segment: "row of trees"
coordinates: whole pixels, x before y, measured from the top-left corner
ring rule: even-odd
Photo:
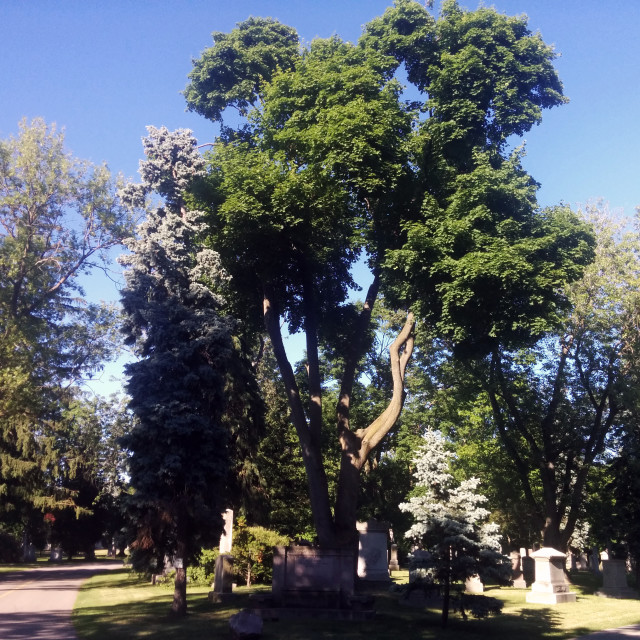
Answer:
[[[89,400],[82,392],[81,383],[95,374],[118,346],[115,306],[87,302],[79,279],[94,268],[107,269],[111,261],[109,250],[119,244],[132,228],[132,214],[117,198],[115,184],[105,166],[97,167],[74,158],[64,147],[64,134],[40,120],[21,122],[18,136],[0,143],[0,533],[19,536],[24,544],[41,541],[49,528],[55,541],[65,542],[75,527],[74,544],[81,548],[86,544],[87,520],[77,527],[63,524],[95,514],[94,504],[105,504],[119,493],[117,471],[121,466],[114,438],[124,425],[110,403]]]

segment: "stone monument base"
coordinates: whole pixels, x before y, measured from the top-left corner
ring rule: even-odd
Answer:
[[[526,603],[547,604],[557,604],[571,602],[576,602],[576,594],[572,592],[557,593],[545,592],[539,591],[541,592],[531,591],[526,596]]]

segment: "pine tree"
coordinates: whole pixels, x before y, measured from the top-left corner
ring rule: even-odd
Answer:
[[[449,467],[450,459],[454,454],[447,450],[442,436],[429,429],[424,436],[425,441],[414,460],[416,467],[414,474],[417,484],[413,495],[408,502],[400,505],[400,509],[413,515],[415,522],[405,535],[421,545],[432,554],[426,562],[428,568],[432,569],[436,581],[444,586],[442,625],[446,626],[448,615],[451,583],[463,581],[477,574],[482,580],[491,577],[504,581],[509,575],[509,559],[500,553],[500,538],[497,524],[486,522],[490,512],[482,506],[486,501],[485,497],[477,493],[479,481],[476,477],[456,483]]]
[[[140,360],[127,366],[128,390],[136,423],[124,443],[131,453],[129,473],[134,492],[128,509],[138,530],[134,547],[138,562],[170,556],[176,567],[173,614],[186,614],[186,565],[204,546],[218,541],[223,528],[221,517],[228,466],[228,434],[222,423],[225,378],[233,352],[231,320],[221,314],[223,299],[218,292],[226,280],[215,252],[195,246],[201,228],[199,211],[189,211],[182,195],[202,170],[203,162],[190,131],[149,128],[149,137],[144,140],[146,161],[141,162],[142,185],[128,185],[120,196],[132,206],[140,205],[151,191],[164,198],[164,204],[150,211],[129,246],[132,253],[124,258],[126,286],[121,296],[125,315],[124,331],[127,343],[134,345]]]

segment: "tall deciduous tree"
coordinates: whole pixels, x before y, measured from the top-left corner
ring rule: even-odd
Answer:
[[[584,514],[587,483],[596,465],[605,462],[608,447],[619,428],[623,426],[635,402],[629,383],[637,379],[638,359],[632,356],[637,338],[637,301],[638,279],[637,236],[625,232],[603,211],[595,208],[585,216],[595,228],[597,236],[596,257],[581,279],[566,288],[571,307],[561,315],[561,324],[531,347],[515,350],[500,342],[484,360],[469,368],[475,377],[475,394],[484,390],[493,437],[498,438],[519,479],[525,501],[535,518],[535,526],[545,545],[566,550],[576,526]]]
[[[124,257],[126,286],[122,293],[126,342],[135,346],[139,360],[127,366],[130,407],[135,417],[134,427],[122,443],[131,453],[129,471],[134,492],[128,509],[138,530],[134,546],[138,559],[151,556],[162,559],[166,553],[175,560],[176,572],[172,611],[179,616],[186,613],[186,567],[204,545],[216,544],[223,530],[221,514],[225,505],[225,487],[229,465],[228,432],[222,422],[225,385],[234,349],[232,340],[233,322],[221,312],[223,300],[219,293],[226,280],[217,255],[209,249],[197,248],[196,241],[203,230],[200,212],[188,209],[183,193],[202,171],[203,162],[191,133],[183,129],[174,133],[149,127],[149,137],[144,140],[146,159],[141,164],[142,185],[127,185],[121,196],[132,206],[140,205],[146,194],[152,192],[163,198],[164,204],[151,210],[128,246],[131,253]]]
[[[488,9],[466,13],[453,1],[446,2],[437,22],[419,2],[400,0],[379,19],[368,24],[358,46],[337,39],[314,40],[308,48],[295,50],[292,31],[272,21],[250,20],[216,41],[195,64],[186,93],[189,108],[218,121],[228,105],[251,114],[236,130],[225,128],[209,159],[209,185],[196,195],[210,213],[210,239],[232,277],[236,309],[256,331],[262,322],[270,338],[283,380],[306,469],[315,524],[321,545],[354,543],[359,474],[368,457],[394,425],[403,407],[405,370],[413,347],[413,313],[406,314],[406,323],[391,346],[392,391],[385,409],[366,426],[351,425],[350,413],[358,366],[370,345],[373,305],[383,288],[399,309],[414,308],[438,333],[455,339],[459,351],[486,352],[498,336],[516,342],[540,333],[563,300],[557,285],[578,275],[589,254],[589,236],[569,213],[537,213],[534,182],[521,167],[519,155],[505,153],[507,137],[522,133],[539,122],[542,109],[565,102],[552,63],[554,51],[528,30],[524,18],[508,18]],[[336,502],[332,515],[320,446],[323,384],[318,354],[321,344],[342,355],[336,418],[342,457]],[[283,345],[282,321],[291,332],[305,332],[308,392],[304,399]],[[363,257],[373,278],[360,308],[348,301],[348,291],[355,286],[351,269]],[[421,99],[409,105],[402,100],[402,87],[392,76],[402,64]],[[247,63],[260,51],[265,68]]]
[[[56,430],[62,409],[72,392],[66,387],[97,370],[114,345],[114,310],[85,302],[78,277],[94,268],[108,265],[107,250],[121,242],[131,229],[131,215],[118,203],[115,186],[106,167],[97,167],[75,158],[64,148],[64,135],[39,119],[29,123],[22,121],[18,137],[0,141],[0,496],[0,513],[4,521],[22,522],[31,508],[53,507],[70,496],[56,495],[58,453],[56,449]]]

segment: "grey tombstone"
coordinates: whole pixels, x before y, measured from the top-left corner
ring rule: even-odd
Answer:
[[[261,637],[263,630],[263,621],[261,617],[247,610],[244,610],[235,614],[229,618],[229,622],[231,634],[234,640],[253,640]]]
[[[275,606],[296,607],[337,608],[347,605],[355,590],[355,557],[352,549],[336,548],[320,548],[304,546],[291,546],[289,547],[275,547],[273,561],[272,594]]]
[[[566,554],[549,547],[545,547],[533,553],[532,557],[535,562],[535,581],[526,597],[526,603],[553,604],[576,602],[576,593],[570,592],[564,571],[564,565]]]
[[[222,515],[224,522],[224,527],[223,532],[220,538],[219,548],[220,554],[227,554],[231,553],[233,541],[233,510],[227,509]]]
[[[586,554],[585,553],[581,553],[578,558],[577,565],[578,570],[587,570],[588,568],[588,559]]]
[[[474,594],[482,594],[484,591],[484,586],[479,576],[478,575],[474,575],[466,579],[465,584],[465,589],[467,593]]]
[[[596,595],[603,597],[624,599],[625,598],[638,598],[637,592],[628,586],[626,576],[626,561],[623,559],[607,559],[602,562],[603,568],[602,572],[603,576],[603,585],[602,589],[597,591]]]
[[[521,562],[521,566],[524,582],[527,587],[533,583],[535,579],[535,562],[532,557],[533,553],[533,549],[520,548]]]
[[[216,559],[214,575],[213,591],[209,592],[208,596],[210,601],[217,602],[222,601],[226,595],[231,594],[233,589],[233,556],[226,554],[221,554]]]
[[[390,575],[392,571],[399,571],[400,569],[398,558],[398,549],[397,544],[391,544],[390,559],[388,568]]]
[[[360,522],[356,524],[359,535],[357,574],[360,579],[365,581],[388,582],[390,579],[387,547],[389,527],[388,523],[371,520],[367,522]]]

